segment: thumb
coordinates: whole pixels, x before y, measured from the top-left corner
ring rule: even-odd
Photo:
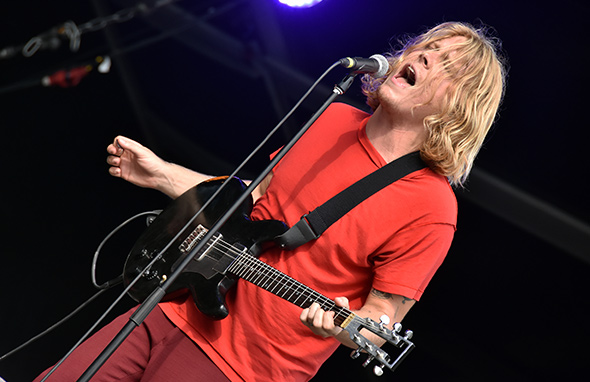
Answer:
[[[348,309],[349,307],[349,300],[345,297],[336,297],[334,300],[337,306],[343,307]]]
[[[147,155],[153,153],[149,149],[145,147],[138,142],[126,137],[122,136],[117,136],[115,139],[115,145],[121,153],[125,150],[136,155],[141,155],[139,156]]]
[[[117,136],[115,139],[115,146],[122,149],[126,149],[133,150],[133,148],[134,144],[138,145],[138,143],[126,137],[122,136]]]

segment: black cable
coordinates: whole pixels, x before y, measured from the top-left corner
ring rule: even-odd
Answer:
[[[99,254],[102,248],[109,239],[117,232],[126,225],[139,217],[147,215],[157,216],[162,210],[154,210],[140,213],[128,219],[122,223],[110,232],[102,241],[97,248],[94,254],[91,266],[91,280],[94,286],[98,289],[108,288],[122,282],[122,274],[116,278],[99,285],[96,280],[96,266]]]
[[[156,210],[154,211],[142,212],[126,220],[110,232],[102,241],[97,248],[94,255],[91,267],[91,277],[93,285],[100,290],[66,316],[51,326],[0,357],[0,362],[46,335],[67,321],[96,299],[96,298],[109,289],[123,282],[123,276],[121,275],[100,285],[96,284],[96,277],[95,273],[96,269],[96,265],[100,251],[105,244],[116,232],[129,223],[139,217],[147,215],[156,216],[162,211]]]

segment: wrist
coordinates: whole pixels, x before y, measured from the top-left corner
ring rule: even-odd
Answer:
[[[174,199],[181,195],[177,190],[177,177],[174,175],[175,171],[175,165],[169,162],[163,160],[156,174],[155,179],[155,189]]]

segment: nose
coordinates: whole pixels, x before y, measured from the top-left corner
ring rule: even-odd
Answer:
[[[430,59],[430,55],[426,52],[424,52],[420,54],[419,59],[419,63],[426,69],[430,69],[431,62]]]

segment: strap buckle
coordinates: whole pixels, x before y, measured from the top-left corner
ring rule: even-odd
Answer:
[[[319,236],[314,232],[307,219],[308,214],[304,214],[300,220],[288,230],[281,235],[275,238],[275,242],[282,248],[289,250],[296,248],[312,240],[319,238]]]

